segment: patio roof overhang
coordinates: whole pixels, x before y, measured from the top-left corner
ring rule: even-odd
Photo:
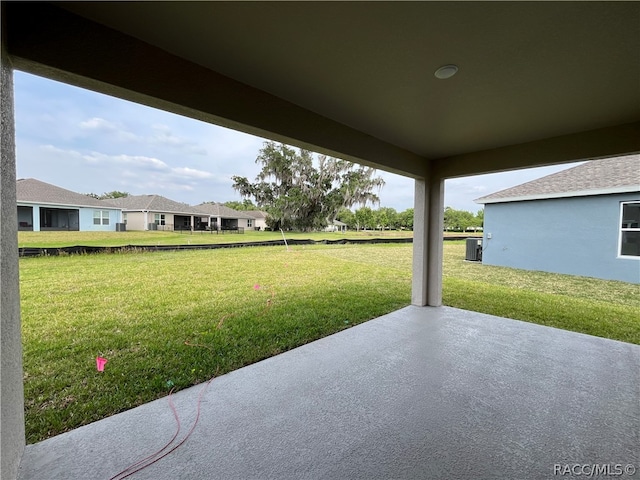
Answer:
[[[305,3],[237,2],[85,2],[26,3],[8,2],[4,9],[6,46],[15,68],[225,126],[343,157],[420,179],[431,169],[445,176],[465,175],[640,151],[639,32],[637,26],[640,10],[637,2],[520,3],[396,2],[368,4],[359,2]],[[459,73],[449,80],[435,79],[434,70],[447,63],[459,65]]]
[[[444,178],[640,152],[640,38],[638,2],[374,2],[134,2],[2,2],[2,175],[1,179],[2,355],[2,478],[13,478],[24,445],[15,197],[15,169],[12,72],[14,68],[169,111],[416,178],[413,283],[412,302],[417,305],[441,304],[441,242]],[[434,71],[446,64],[456,64],[460,71],[447,81],[435,78]]]

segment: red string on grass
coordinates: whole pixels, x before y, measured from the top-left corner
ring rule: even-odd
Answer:
[[[161,453],[170,446],[177,437],[181,428],[179,417],[176,409],[171,397],[174,390],[172,387],[168,395],[168,402],[176,420],[177,428],[172,438],[161,449],[150,455],[132,464],[128,467],[115,475],[108,480],[124,479],[145,467],[141,465],[152,459]],[[141,468],[134,470],[137,467]]]
[[[215,377],[212,377],[203,387],[200,392],[198,397],[196,413],[196,417],[192,426],[183,439],[167,451],[163,453],[176,439],[181,428],[181,423],[174,404],[171,398],[173,389],[169,393],[168,398],[169,404],[176,420],[177,426],[176,432],[170,441],[163,447],[159,450],[143,459],[136,462],[110,478],[109,480],[122,480],[152,465],[173,452],[185,443],[188,438],[190,437],[199,421],[202,397],[205,391]]]

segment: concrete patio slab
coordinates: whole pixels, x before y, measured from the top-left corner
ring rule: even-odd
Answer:
[[[447,307],[408,307],[215,379],[203,393],[199,423],[190,438],[175,452],[128,478],[141,479],[483,479],[529,479],[562,478],[557,466],[607,465],[610,473],[619,466],[640,470],[640,346],[633,345]],[[27,447],[20,469],[20,480],[107,479],[162,447],[175,434],[175,418],[165,398]],[[178,439],[182,439],[194,421],[201,385],[173,395],[182,426]]]

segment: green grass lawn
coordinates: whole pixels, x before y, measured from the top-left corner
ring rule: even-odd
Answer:
[[[405,306],[410,302],[411,244],[387,245],[350,245],[279,247],[143,253],[128,253],[26,258],[20,259],[27,441],[31,443],[166,395],[172,386],[184,388]],[[445,242],[444,302],[449,305],[640,344],[640,327],[637,320],[640,304],[637,285],[489,266],[464,261],[464,242]],[[109,360],[103,373],[96,372],[95,359],[100,354]]]

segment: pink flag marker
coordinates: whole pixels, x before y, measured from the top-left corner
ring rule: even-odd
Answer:
[[[254,286],[254,290],[259,290],[261,288],[259,284],[255,284]]]
[[[104,367],[108,360],[106,358],[100,357],[96,357],[96,362],[97,370],[101,372],[104,371]]]

